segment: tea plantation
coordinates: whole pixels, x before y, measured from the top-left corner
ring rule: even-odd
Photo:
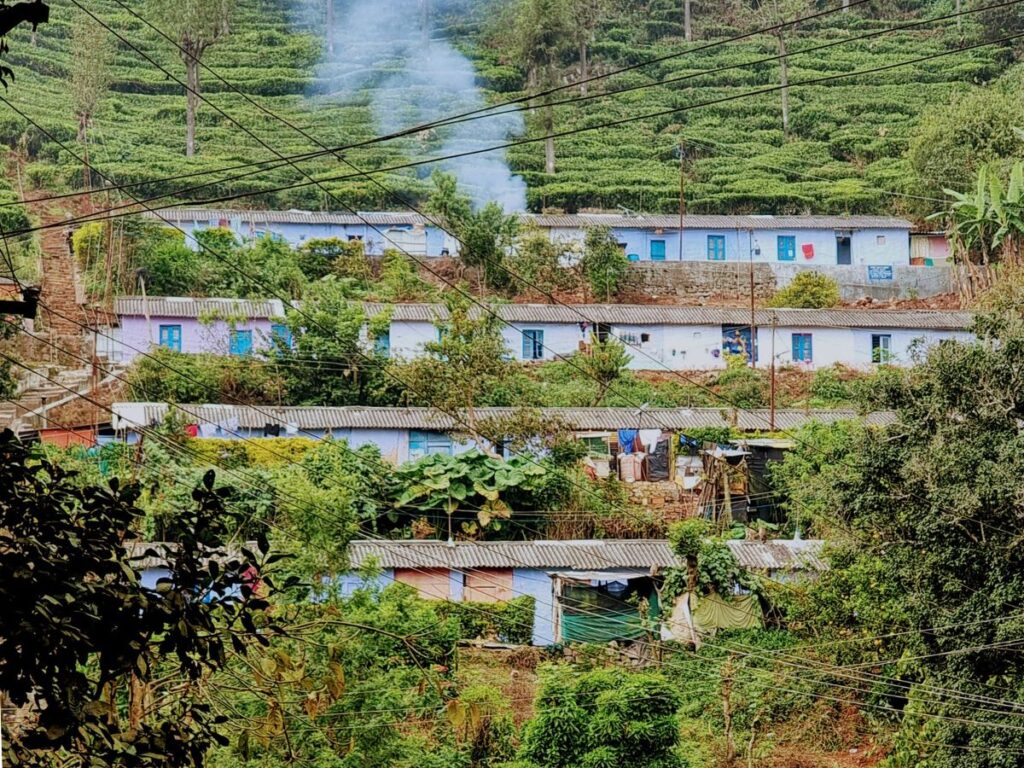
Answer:
[[[624,208],[671,212],[678,206],[678,142],[685,140],[687,200],[692,212],[926,212],[930,204],[886,193],[920,194],[921,186],[905,156],[923,114],[948,102],[958,93],[998,79],[1012,62],[1012,52],[1001,46],[978,48],[871,74],[856,74],[818,85],[798,86],[799,81],[866,70],[947,52],[980,39],[973,19],[959,32],[952,20],[847,43],[801,56],[801,50],[952,11],[952,2],[912,3],[900,13],[855,10],[809,22],[790,35],[791,131],[782,131],[779,93],[742,94],[778,84],[778,63],[747,64],[777,54],[776,39],[765,35],[700,51],[696,49],[750,27],[727,0],[697,3],[697,40],[682,42],[677,0],[654,0],[619,4],[599,25],[590,56],[598,72],[690,49],[687,54],[593,84],[598,93],[690,75],[683,81],[556,107],[555,131],[582,129],[651,112],[681,110],[665,116],[575,134],[556,141],[557,173],[545,174],[543,141],[512,148],[511,166],[527,180],[529,208]],[[164,193],[188,184],[216,180],[194,199],[261,190],[233,205],[316,209],[341,207],[313,185],[273,192],[274,187],[305,181],[300,173],[287,166],[232,180],[229,173],[172,183],[160,179],[272,158],[272,153],[207,104],[199,109],[198,156],[184,158],[185,102],[182,87],[116,40],[110,91],[94,121],[88,148],[93,165],[116,182],[149,181],[138,193]],[[204,61],[261,104],[331,146],[366,140],[377,132],[367,97],[342,105],[317,99],[317,65],[324,47],[320,16],[323,0],[238,0],[230,36],[210,49]],[[7,60],[17,76],[5,97],[58,138],[77,146],[68,82],[75,60],[70,31],[75,4],[59,0],[33,40],[25,29],[11,34]],[[473,59],[488,98],[496,101],[521,95],[526,77],[517,62],[510,2],[465,3],[434,21],[440,35],[458,33],[458,47]],[[27,179],[36,187],[55,190],[80,184],[81,165],[9,109],[0,111],[0,139],[28,154]],[[316,151],[315,145],[204,73],[204,96],[281,153]],[[181,79],[184,68],[175,50],[113,0],[89,0],[89,9]],[[402,143],[378,144],[348,151],[344,158],[361,169],[371,170],[431,155],[439,144],[429,136]],[[402,207],[394,198],[362,177],[328,183],[341,201],[361,210]],[[379,177],[392,189],[422,200],[427,167],[391,172]],[[303,167],[320,178],[353,173],[336,158],[308,160]],[[540,112],[527,113],[527,136],[543,136]],[[562,83],[574,78],[574,50],[563,55]],[[129,0],[131,7],[146,16],[146,3]],[[558,94],[562,99],[579,95],[574,88]],[[335,0],[340,17],[345,0]]]

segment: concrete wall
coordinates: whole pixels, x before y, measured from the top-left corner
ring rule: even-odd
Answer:
[[[555,643],[555,601],[553,591],[553,579],[545,570],[523,569],[514,569],[512,590],[515,596],[529,595],[535,598],[535,607],[532,644],[536,646],[547,646]]]
[[[229,353],[231,330],[251,330],[253,351],[269,348],[272,323],[269,319],[249,319],[229,324],[223,321],[204,323],[196,319],[184,318],[168,318],[152,316],[149,321],[139,316],[121,316],[120,327],[113,329],[111,335],[116,339],[108,343],[106,352],[110,360],[130,361],[140,354],[159,344],[161,325],[181,325],[181,351],[188,353],[212,353],[225,355]]]
[[[643,262],[630,264],[627,289],[654,296],[672,296],[691,301],[705,300],[714,296],[749,296],[751,270],[754,274],[755,296],[760,299],[769,298],[779,289],[789,284],[805,267],[798,263],[755,263],[752,271],[749,263],[694,262],[686,263],[660,263]],[[814,266],[814,269],[838,281],[842,300],[853,301],[868,296],[878,300],[909,298],[923,298],[957,291],[955,275],[950,267],[927,267],[893,266],[890,279],[886,270],[869,271],[868,266],[832,266]]]

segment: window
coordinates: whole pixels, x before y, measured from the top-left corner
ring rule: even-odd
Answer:
[[[725,260],[726,256],[725,237],[721,235],[709,235],[707,239],[707,254],[708,260]]]
[[[651,261],[664,261],[666,257],[666,240],[652,240],[650,243],[650,257]]]
[[[522,343],[522,358],[525,360],[541,360],[544,356],[544,332],[541,330],[524,330],[522,333],[523,338]]]
[[[777,241],[777,256],[779,261],[794,261],[796,254],[796,240],[795,236],[778,236]]]
[[[797,362],[809,363],[813,361],[812,334],[808,333],[794,333],[792,336],[792,361]]]
[[[886,236],[884,235],[877,235],[876,238],[876,244],[879,245],[885,245],[886,243]]]
[[[348,235],[347,239],[350,242],[363,242],[363,235]]]
[[[181,325],[159,325],[159,346],[175,351],[181,352],[182,330]]]
[[[411,431],[409,438],[409,460],[415,460],[427,455],[442,453],[449,455],[453,455],[453,447],[451,438],[445,434],[434,432]]]
[[[229,351],[231,355],[243,356],[251,353],[252,349],[252,330],[234,330],[230,332]]]
[[[376,352],[379,356],[386,357],[390,357],[390,334],[389,329],[374,337],[374,347]]]
[[[651,335],[648,333],[640,333],[640,340],[642,344],[649,343],[651,339]]]
[[[893,358],[892,353],[892,339],[891,334],[872,334],[871,339],[871,358],[873,363],[880,364],[891,362]]]
[[[276,323],[271,325],[271,336],[276,345],[282,346],[286,348],[292,348],[292,332],[286,324]]]

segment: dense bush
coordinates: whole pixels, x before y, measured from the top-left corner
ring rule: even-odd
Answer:
[[[522,595],[504,601],[492,603],[472,602],[446,602],[439,604],[438,609],[441,616],[455,618],[459,624],[461,637],[468,639],[494,637],[503,642],[528,645],[532,642],[535,605],[535,600],[532,596]]]
[[[817,309],[833,307],[840,303],[840,292],[838,282],[823,273],[809,270],[805,270],[798,273],[789,285],[778,291],[768,302],[769,306],[781,308],[798,308]]]

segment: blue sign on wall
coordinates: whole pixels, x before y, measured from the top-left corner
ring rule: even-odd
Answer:
[[[889,281],[893,281],[893,267],[890,265],[877,265],[873,266],[868,266],[868,280],[872,282]]]

